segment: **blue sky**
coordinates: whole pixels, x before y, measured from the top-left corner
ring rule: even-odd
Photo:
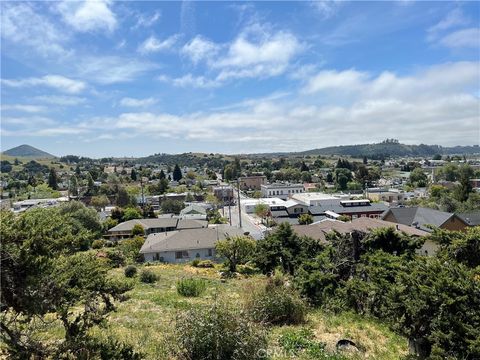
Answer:
[[[447,145],[479,144],[480,94],[480,2],[341,2],[337,1],[299,2],[119,2],[107,1],[5,2],[1,5],[1,150],[26,143],[57,155],[74,154],[96,157],[109,156],[138,156],[161,152],[176,153],[192,151],[234,153],[297,151],[335,145],[375,142],[394,137],[405,143],[421,143]]]

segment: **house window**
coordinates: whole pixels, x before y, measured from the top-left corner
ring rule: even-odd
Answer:
[[[200,253],[196,253],[196,258],[200,258]]]
[[[213,255],[212,249],[208,249],[208,257],[212,257]]]
[[[178,251],[176,252],[175,253],[175,258],[178,259],[188,258],[189,256],[188,251]]]

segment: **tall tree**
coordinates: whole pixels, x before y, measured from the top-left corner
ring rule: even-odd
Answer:
[[[48,184],[51,189],[56,190],[58,189],[58,179],[57,174],[54,168],[51,168],[49,174],[48,180]]]
[[[137,174],[135,170],[135,169],[132,168],[131,172],[130,176],[131,174],[131,178],[133,181],[137,181]]]
[[[246,263],[253,255],[255,251],[256,242],[252,238],[245,236],[234,236],[217,242],[215,246],[216,252],[219,256],[225,258],[230,272],[236,272],[237,265]]]
[[[73,196],[78,196],[79,192],[78,191],[78,184],[77,177],[74,175],[73,174],[70,178],[69,189],[70,194]]]
[[[462,202],[466,201],[468,199],[469,195],[472,191],[472,186],[470,180],[474,174],[473,169],[468,165],[464,165],[459,168],[458,174],[458,178],[459,184],[455,190],[456,199]]]
[[[179,168],[178,164],[175,164],[175,166],[173,172],[173,180],[176,181],[180,181],[182,178],[183,177],[182,174],[180,167]]]

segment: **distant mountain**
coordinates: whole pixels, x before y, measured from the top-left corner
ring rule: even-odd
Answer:
[[[19,146],[18,146],[5,151],[2,153],[5,155],[17,157],[28,157],[40,159],[51,158],[55,158],[55,156],[46,152],[36,148],[29,145],[24,144]]]
[[[413,156],[432,156],[436,154],[447,155],[480,154],[480,148],[478,145],[472,146],[466,146],[444,147],[437,145],[427,145],[423,144],[417,145],[410,145],[402,144],[395,140],[387,140],[381,143],[339,146],[329,147],[310,150],[296,153],[299,155],[340,155],[356,157],[361,157],[366,156],[370,158],[394,157]]]

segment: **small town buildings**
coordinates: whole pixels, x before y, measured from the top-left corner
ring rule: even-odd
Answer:
[[[229,204],[227,203],[233,204],[235,199],[234,195],[234,191],[233,187],[229,186],[219,186],[213,188],[213,193],[216,198],[223,204]]]
[[[262,204],[268,205],[272,214],[280,211],[284,213],[285,217],[287,214],[285,206],[286,202],[279,198],[263,198],[255,199],[250,198],[246,199],[241,199],[241,206],[243,211],[248,214],[253,214],[257,205]]]
[[[215,245],[217,241],[225,239],[232,236],[240,236],[244,235],[243,229],[226,225],[216,225],[218,226],[195,229],[191,229],[179,231],[172,231],[161,233],[150,234],[146,240],[140,251],[146,261],[159,261],[169,263],[182,263],[191,261],[195,259],[216,261],[217,257],[215,251]]]
[[[272,197],[276,197],[281,199],[286,200],[295,194],[304,193],[304,189],[303,184],[279,183],[275,183],[271,184],[267,184],[261,185],[261,192],[263,198]]]
[[[106,237],[113,241],[131,237],[132,228],[136,225],[141,225],[144,229],[146,235],[156,233],[160,233],[177,230],[206,228],[208,226],[208,222],[204,220],[185,219],[181,219],[173,217],[161,217],[163,218],[140,219],[136,219],[123,222],[110,229],[105,236]]]
[[[465,219],[453,213],[450,213],[428,208],[416,207],[399,207],[397,208],[391,208],[383,214],[382,219],[391,222],[416,227],[425,231],[431,232],[432,230],[428,225],[448,230],[464,231],[469,225]]]
[[[390,204],[403,204],[405,201],[405,197],[403,193],[399,191],[395,191],[389,190],[369,188],[367,192],[366,197],[372,201],[381,202],[386,202]]]
[[[328,233],[335,231],[341,234],[349,234],[355,231],[367,234],[374,229],[392,227],[397,232],[416,237],[425,237],[425,242],[421,248],[417,250],[417,254],[422,255],[434,255],[440,246],[428,238],[429,233],[423,230],[413,227],[401,224],[393,224],[384,220],[364,217],[355,219],[350,222],[345,222],[329,219],[318,222],[308,225],[296,225],[292,226],[293,231],[300,236],[306,236],[317,240],[322,243],[328,243],[327,238]]]
[[[37,199],[29,199],[16,202],[12,203],[12,210],[15,212],[22,212],[27,210],[31,208],[40,207],[42,208],[47,207],[56,206],[62,203],[69,201],[68,197],[58,197],[60,198]]]
[[[243,190],[260,190],[262,185],[266,184],[267,180],[266,176],[262,175],[253,175],[251,176],[240,177],[239,179],[240,189]]]
[[[304,192],[306,193],[295,194],[291,196],[291,199],[307,206],[327,206],[338,205],[343,198],[348,200],[349,196],[347,195],[341,196],[328,194],[321,192]]]
[[[340,200],[338,204],[333,203],[316,206],[312,206],[308,208],[309,213],[314,216],[318,216],[321,215],[332,218],[337,218],[342,215],[354,219],[363,217],[378,218],[389,208],[385,205],[380,203],[372,203],[367,199],[361,199],[359,200]]]

